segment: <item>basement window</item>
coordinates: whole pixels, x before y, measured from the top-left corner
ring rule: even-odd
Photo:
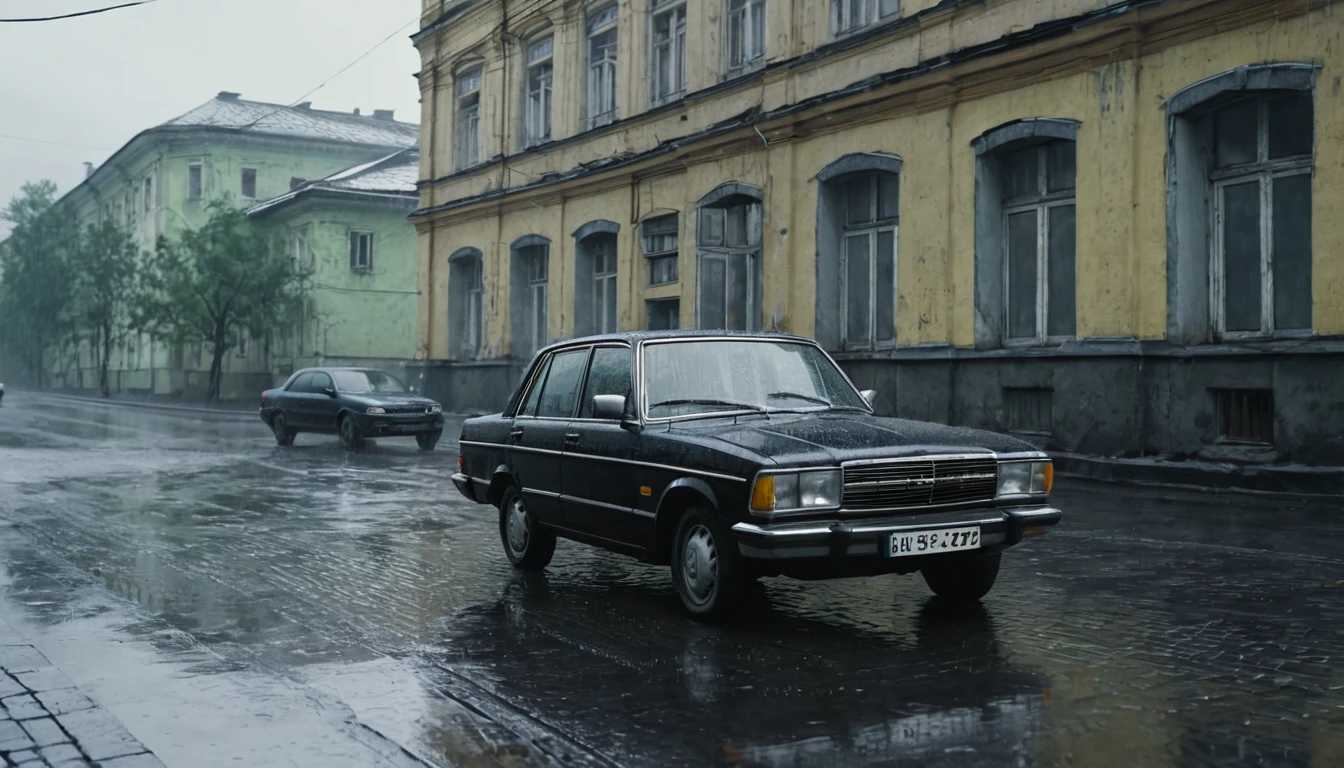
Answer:
[[[1049,388],[1004,388],[1004,399],[1008,431],[1023,434],[1050,435],[1052,431],[1052,408],[1053,390]]]
[[[1274,412],[1272,390],[1266,389],[1213,389],[1220,441],[1233,443],[1272,444]]]

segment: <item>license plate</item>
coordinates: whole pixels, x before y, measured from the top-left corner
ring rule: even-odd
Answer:
[[[938,529],[913,532],[893,533],[888,537],[886,551],[888,557],[912,556],[978,549],[981,545],[980,527],[973,527]]]
[[[400,432],[412,432],[422,430],[424,425],[420,423],[408,423],[406,424],[400,424],[394,425],[394,430]]]

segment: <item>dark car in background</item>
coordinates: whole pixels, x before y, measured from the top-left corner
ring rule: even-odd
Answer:
[[[382,371],[372,369],[323,367],[303,369],[293,374],[283,386],[262,392],[259,417],[271,428],[278,445],[291,446],[296,435],[303,432],[338,434],[345,450],[359,451],[367,438],[414,437],[422,450],[433,450],[441,437],[443,426],[442,410],[439,402],[412,394],[400,380]]]
[[[953,600],[978,600],[993,586],[1003,550],[1058,523],[1062,513],[1048,504],[1054,469],[1048,456],[1022,440],[983,431],[874,416],[870,393],[860,393],[827,354],[812,340],[775,334],[652,332],[619,334],[564,342],[540,351],[502,414],[466,420],[462,428],[456,486],[469,499],[497,507],[501,541],[511,563],[523,569],[546,567],[560,536],[671,566],[675,587],[686,609],[699,619],[719,618],[729,613],[750,578],[780,575],[809,579],[920,572],[935,594]]]

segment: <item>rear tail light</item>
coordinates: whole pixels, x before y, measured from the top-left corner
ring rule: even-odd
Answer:
[[[462,455],[459,455],[458,464],[459,462],[459,468],[460,470],[464,470],[464,459]]]
[[[261,396],[261,404],[264,406],[267,400],[267,396],[264,392]]]

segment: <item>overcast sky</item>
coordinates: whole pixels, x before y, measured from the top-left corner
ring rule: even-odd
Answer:
[[[419,122],[418,92],[413,75],[420,61],[410,41],[421,0],[157,0],[149,4],[76,19],[36,23],[0,23],[0,207],[5,206],[25,181],[51,178],[63,194],[83,179],[83,161],[101,163],[139,131],[178,116],[225,91],[241,92],[244,99],[289,104],[327,79],[403,25],[407,26],[362,61],[307,98],[315,108],[341,110],[395,109],[397,120]],[[118,4],[126,0],[0,0],[0,19],[53,15]],[[8,224],[0,220],[0,239],[8,233]]]

